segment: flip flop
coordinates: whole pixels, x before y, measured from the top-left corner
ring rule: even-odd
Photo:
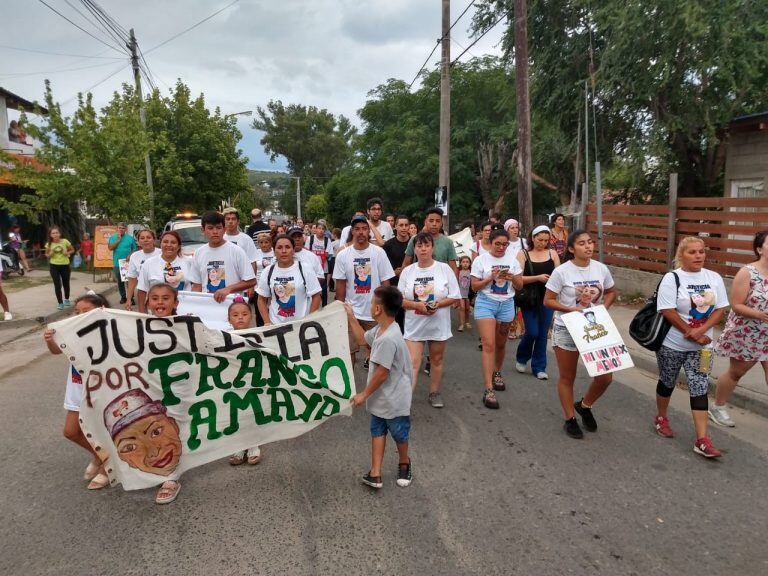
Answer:
[[[163,483],[157,493],[155,500],[156,504],[160,504],[160,505],[172,503],[176,499],[181,488],[180,482],[170,480]]]
[[[232,466],[238,466],[243,464],[246,460],[246,451],[242,451],[232,455],[229,459],[229,464]]]
[[[249,449],[248,454],[247,461],[249,465],[258,465],[261,461],[261,451],[257,446],[255,449]]]
[[[98,474],[101,468],[101,462],[91,461],[86,468],[84,472],[83,479],[86,481],[90,481],[95,478]]]

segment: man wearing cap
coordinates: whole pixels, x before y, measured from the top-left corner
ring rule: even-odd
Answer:
[[[350,224],[353,244],[340,252],[336,259],[333,275],[336,286],[336,300],[347,303],[352,307],[355,317],[366,332],[377,325],[371,315],[371,303],[374,290],[381,285],[389,285],[394,272],[383,249],[371,243],[369,238],[370,230],[368,219],[364,216],[358,215],[353,218]],[[350,329],[349,336],[353,365],[355,360],[355,354],[360,348]],[[364,368],[368,366],[368,358],[366,358]]]
[[[258,233],[265,231],[269,231],[270,229],[269,225],[262,220],[262,214],[261,210],[257,208],[253,208],[251,212],[252,222],[246,229],[245,232],[251,239],[255,247],[257,241]]]
[[[240,231],[239,226],[239,214],[236,208],[232,207],[228,207],[223,210],[225,228],[224,239],[235,244],[245,252],[248,259],[256,272],[257,249],[252,237]]]
[[[125,284],[121,278],[119,261],[128,258],[130,254],[138,249],[138,245],[132,235],[126,234],[127,230],[125,223],[121,222],[117,224],[117,233],[109,237],[108,242],[108,248],[112,251],[113,257],[113,271],[117,282],[120,295],[120,304],[125,304],[127,301]]]

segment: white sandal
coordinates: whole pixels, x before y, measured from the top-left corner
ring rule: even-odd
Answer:
[[[169,504],[176,500],[181,488],[181,484],[177,481],[170,480],[163,483],[157,493],[155,500],[156,504]],[[160,495],[165,494],[165,497]]]
[[[98,474],[101,468],[101,462],[96,460],[92,460],[85,469],[83,477],[84,481],[90,481],[95,478]]]
[[[109,486],[109,478],[105,473],[100,471],[90,482],[87,487],[88,490],[96,490],[106,488]]]

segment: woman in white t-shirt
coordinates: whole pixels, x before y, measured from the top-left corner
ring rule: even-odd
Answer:
[[[707,434],[708,416],[708,376],[711,371],[713,327],[720,322],[728,305],[727,295],[722,277],[718,273],[705,269],[706,247],[703,240],[697,237],[685,237],[679,243],[675,259],[676,269],[662,278],[657,292],[657,309],[671,325],[662,346],[656,353],[659,370],[659,378],[656,391],[657,409],[654,425],[658,435],[669,438],[674,436],[667,417],[669,403],[681,368],[685,371],[690,397],[690,403],[696,436],[693,451],[707,458],[719,457],[721,453],[713,445]]]
[[[167,231],[162,234],[160,241],[160,255],[150,258],[144,262],[139,273],[137,285],[138,291],[138,304],[139,312],[146,313],[146,296],[152,285],[164,283],[169,285],[178,291],[190,288],[190,275],[192,268],[192,260],[181,256],[181,238],[177,231]]]
[[[520,252],[529,248],[528,244],[525,238],[520,237],[520,226],[518,221],[512,218],[508,218],[504,224],[504,229],[508,232],[510,240],[510,244],[507,249],[507,253],[513,255],[516,259]],[[523,317],[520,309],[518,308],[514,319],[510,327],[508,339],[513,340],[520,338],[524,334],[525,328]]]
[[[593,259],[594,241],[585,230],[576,230],[568,238],[565,255],[566,262],[554,269],[546,285],[544,305],[555,311],[553,331],[553,345],[559,370],[558,383],[558,394],[565,417],[564,429],[567,435],[573,438],[583,438],[583,433],[574,416],[574,409],[581,416],[585,428],[589,431],[596,431],[597,425],[591,410],[592,405],[601,397],[613,380],[610,373],[595,377],[581,400],[573,403],[573,390],[579,356],[578,350],[560,315],[566,313],[583,310],[592,306],[602,304],[608,309],[615,300],[614,282],[608,267]]]
[[[294,260],[294,245],[292,239],[286,235],[280,235],[275,238],[274,250],[277,260],[263,270],[257,285],[258,309],[266,325],[282,323],[302,318],[320,308],[321,300],[321,287],[313,270],[307,268],[299,261]]]
[[[510,238],[505,230],[493,230],[489,237],[491,247],[490,251],[477,257],[472,263],[471,274],[471,287],[477,294],[474,309],[474,316],[479,334],[481,338],[484,387],[483,404],[489,408],[496,409],[500,406],[494,392],[505,390],[506,386],[501,373],[505,356],[507,338],[511,323],[515,316],[514,293],[523,286],[522,270],[516,258],[507,253]]]
[[[433,237],[430,233],[421,232],[414,238],[414,251],[417,261],[403,269],[399,278],[398,288],[403,296],[403,306],[405,310],[404,337],[411,356],[413,377],[412,385],[415,390],[423,354],[424,344],[427,343],[431,367],[428,400],[433,408],[442,408],[444,404],[439,392],[443,371],[443,360],[447,340],[452,337],[450,307],[459,300],[461,296],[456,275],[447,263],[435,261],[433,257]]]
[[[130,311],[135,303],[134,294],[138,281],[138,277],[143,263],[150,258],[161,254],[161,250],[155,247],[155,232],[150,229],[142,229],[137,236],[137,240],[140,250],[133,252],[130,256],[128,262],[126,295],[127,299],[125,305],[125,309]]]
[[[473,254],[473,259],[489,251],[490,249],[490,244],[489,237],[492,230],[492,224],[489,220],[482,223],[479,237],[472,246],[471,250]]]

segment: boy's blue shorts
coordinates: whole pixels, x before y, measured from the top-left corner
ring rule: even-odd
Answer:
[[[390,419],[385,419],[371,414],[370,430],[372,437],[376,437],[385,436],[388,431],[396,443],[400,444],[408,442],[410,429],[410,416],[400,416]]]

